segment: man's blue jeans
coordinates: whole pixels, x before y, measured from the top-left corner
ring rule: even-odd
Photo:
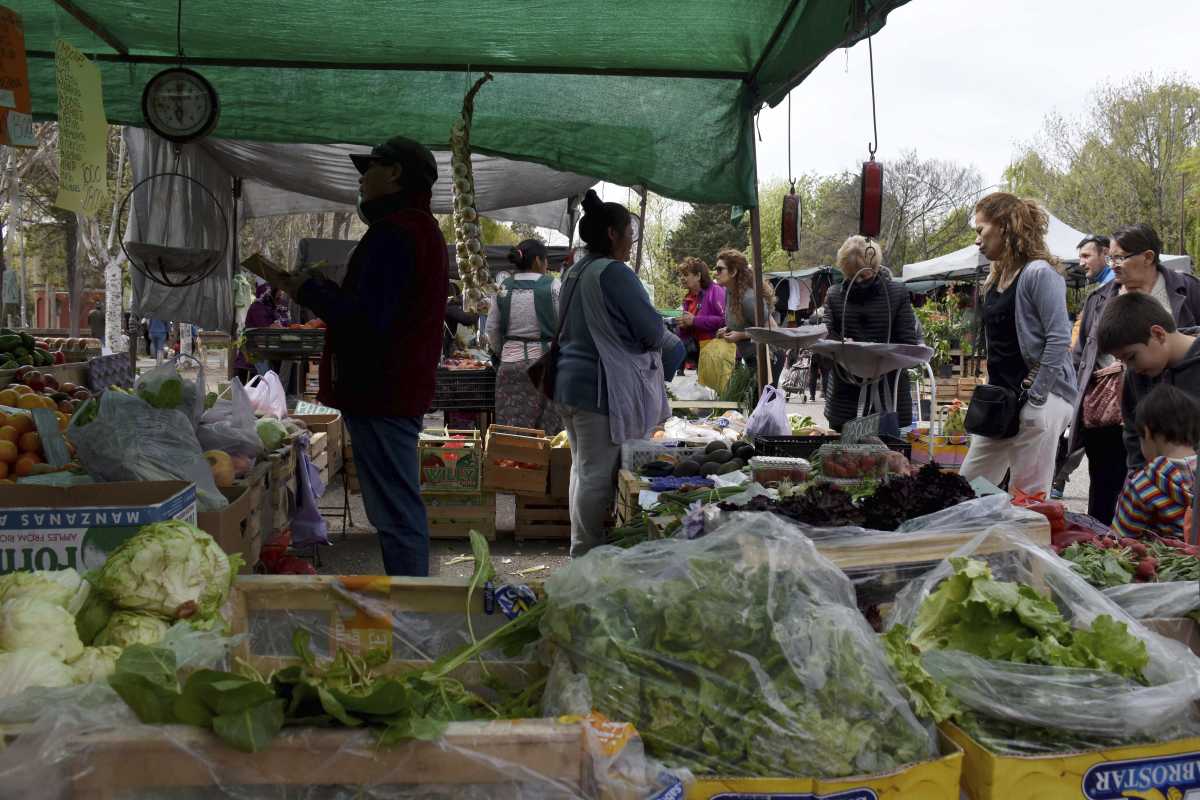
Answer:
[[[351,436],[354,462],[357,468],[368,518],[379,534],[385,572],[391,576],[429,576],[429,533],[425,505],[420,492],[417,442],[422,426],[422,417],[376,417],[344,415],[345,424]]]
[[[661,354],[664,370],[664,377],[665,381],[670,382],[675,376],[686,359],[686,347],[680,339],[676,338],[673,344],[663,348]]]

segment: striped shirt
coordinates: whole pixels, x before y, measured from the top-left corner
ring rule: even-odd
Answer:
[[[1140,469],[1127,481],[1118,502],[1112,526],[1115,532],[1121,536],[1135,537],[1143,531],[1162,536],[1183,537],[1184,515],[1191,504],[1196,462],[1196,456],[1184,459],[1156,458]]]

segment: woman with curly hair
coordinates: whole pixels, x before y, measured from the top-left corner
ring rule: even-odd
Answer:
[[[714,280],[725,290],[725,303],[724,326],[717,330],[715,336],[736,344],[737,358],[753,368],[756,364],[756,353],[754,344],[745,329],[755,325],[755,273],[744,254],[734,249],[724,249],[719,252],[714,271]],[[763,302],[762,317],[765,325],[770,325],[770,311],[774,303],[774,293],[764,280],[762,290]]]
[[[682,314],[679,319],[678,332],[687,349],[690,359],[696,360],[703,345],[712,340],[716,332],[723,326],[725,318],[725,290],[719,285],[714,284],[707,264],[699,258],[687,257],[677,267],[683,289],[688,290],[682,305]]]
[[[1069,352],[1071,327],[1067,312],[1065,281],[1055,269],[1056,261],[1045,244],[1049,216],[1037,203],[999,191],[982,198],[975,207],[976,246],[993,263],[984,287],[983,319],[989,385],[1005,387],[1024,400],[1018,414],[1001,437],[974,436],[959,474],[969,480],[979,476],[998,485],[1009,471],[1009,492],[1048,493],[1053,476],[1058,441],[1070,420],[1076,392],[1075,374]]]

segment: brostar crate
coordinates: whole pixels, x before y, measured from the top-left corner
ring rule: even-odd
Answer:
[[[971,800],[1010,800],[1014,798],[1078,798],[1082,800],[1117,800],[1121,798],[1193,798],[1200,795],[1200,738],[1187,738],[1164,742],[1040,756],[1006,756],[993,753],[955,725],[945,722],[941,729],[964,750],[962,786]]]
[[[498,425],[490,425],[485,444],[483,487],[488,490],[540,497],[547,496],[550,459],[550,441],[541,430]]]
[[[420,468],[420,485],[422,493],[452,493],[475,494],[480,491],[481,475],[481,443],[478,431],[442,429],[438,431],[423,431],[418,441],[418,456]]]
[[[491,492],[478,492],[474,494],[450,493],[423,493],[431,538],[463,539],[468,537],[469,531],[475,530],[490,541],[495,539],[496,523],[496,511],[495,494]]]
[[[570,514],[568,504],[565,500],[543,499],[517,496],[515,539],[519,541],[534,539],[569,539],[571,527]]]
[[[723,778],[698,775],[686,792],[686,800],[745,800],[764,798],[780,798],[849,800],[959,800],[964,758],[963,752],[951,739],[940,737],[940,755],[932,759],[904,766],[890,772],[838,778],[773,778],[769,777]]]

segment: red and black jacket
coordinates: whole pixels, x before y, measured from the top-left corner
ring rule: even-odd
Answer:
[[[311,279],[300,288],[298,301],[318,314],[327,324],[326,342],[320,370],[319,401],[348,414],[367,416],[418,416],[426,413],[432,403],[437,365],[440,357],[448,278],[448,260],[445,240],[430,210],[430,192],[402,192],[364,203],[363,210],[371,225],[353,252],[342,287],[324,279]]]

